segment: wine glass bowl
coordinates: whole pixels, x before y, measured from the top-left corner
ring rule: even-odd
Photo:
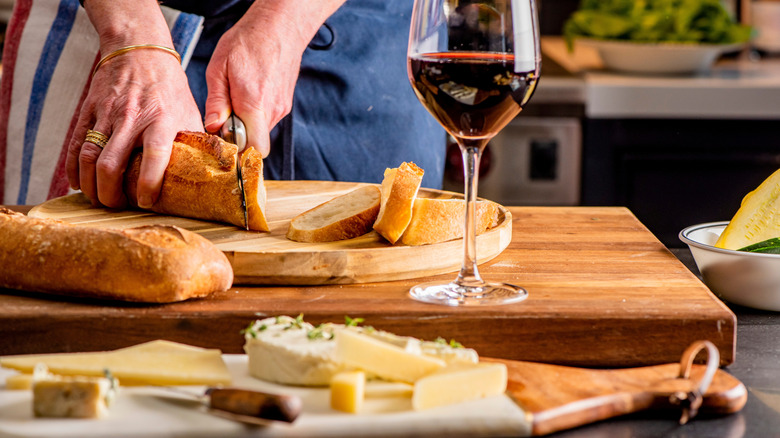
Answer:
[[[477,190],[478,168],[482,152],[489,140],[519,114],[534,92],[540,74],[540,56],[539,35],[534,0],[415,0],[411,23],[407,65],[410,82],[419,100],[458,143],[463,159],[466,212],[464,220],[464,262],[456,280],[448,283],[430,283],[413,287],[409,295],[420,301],[449,305],[486,305],[505,304],[524,300],[529,295],[525,289],[511,284],[485,281],[480,277],[476,263],[475,205]]]

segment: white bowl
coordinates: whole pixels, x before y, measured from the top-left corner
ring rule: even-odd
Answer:
[[[706,72],[710,70],[715,62],[722,54],[739,50],[747,45],[742,43],[730,44],[663,43],[646,43],[612,40],[600,40],[581,38],[576,40],[578,44],[595,49],[599,54],[605,68],[622,72],[658,74],[688,74]]]
[[[717,295],[723,299],[732,303],[763,310],[780,311],[780,254],[755,253],[718,248],[713,245],[729,222],[713,222],[690,226],[679,232],[679,238],[688,245],[705,284]]]

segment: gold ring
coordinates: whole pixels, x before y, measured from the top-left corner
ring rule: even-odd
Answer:
[[[100,132],[92,130],[88,130],[86,135],[85,142],[93,143],[100,148],[103,149],[106,145],[109,139],[108,136]]]

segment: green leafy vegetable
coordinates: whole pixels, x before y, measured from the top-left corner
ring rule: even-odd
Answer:
[[[759,253],[780,254],[780,238],[772,238],[739,249],[738,251],[752,252]]]
[[[580,37],[641,42],[668,42],[725,44],[746,42],[752,37],[752,28],[737,23],[719,0],[582,0],[579,9],[564,23],[563,34],[571,50],[575,38]]]

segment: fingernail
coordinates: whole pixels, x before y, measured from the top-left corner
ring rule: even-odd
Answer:
[[[152,202],[151,197],[147,195],[142,195],[144,196],[139,196],[138,201],[138,206],[141,208],[151,208],[152,206]]]
[[[213,124],[217,122],[219,118],[219,114],[217,113],[211,113],[207,115],[207,116],[204,123],[206,127],[208,127]]]

